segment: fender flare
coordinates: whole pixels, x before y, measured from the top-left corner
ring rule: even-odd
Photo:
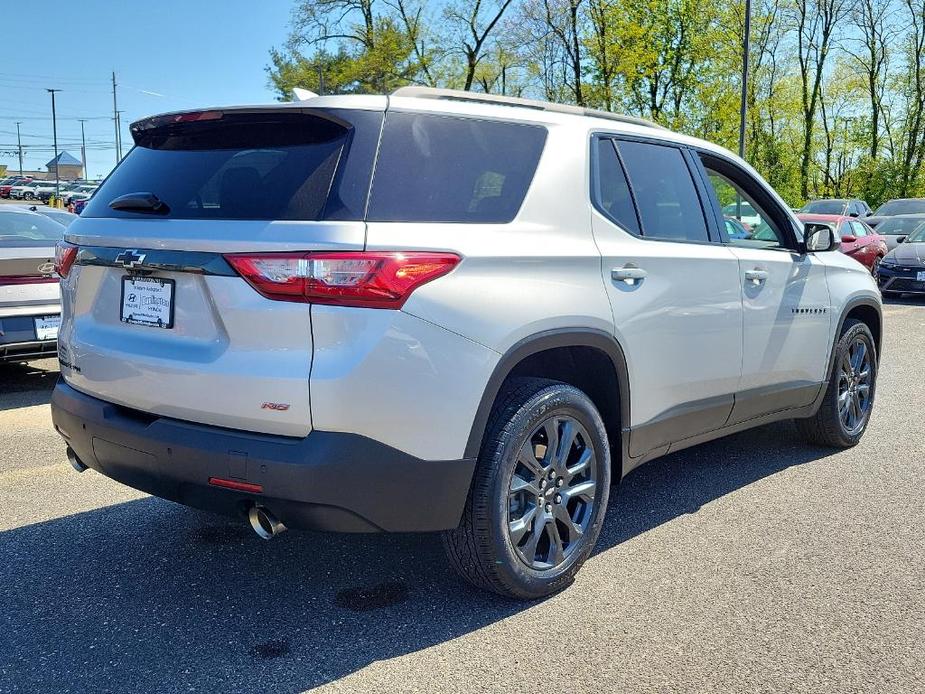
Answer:
[[[816,412],[821,405],[834,369],[836,354],[836,346],[842,334],[847,316],[851,311],[860,306],[866,306],[876,311],[880,322],[880,339],[876,340],[876,358],[879,365],[882,340],[882,333],[883,325],[881,304],[875,298],[867,296],[859,296],[847,301],[842,308],[836,329],[831,342],[830,351],[825,380],[821,385],[820,390],[812,406],[812,411]]]
[[[490,413],[503,383],[519,363],[528,357],[546,350],[567,347],[591,347],[599,350],[609,357],[616,373],[619,387],[620,419],[621,430],[625,432],[629,425],[630,401],[629,374],[623,349],[614,336],[596,329],[575,327],[547,330],[529,336],[519,341],[504,353],[496,365],[488,381],[477,409],[465,450],[465,458],[475,458],[479,455]]]

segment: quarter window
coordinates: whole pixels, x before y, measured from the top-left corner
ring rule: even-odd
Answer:
[[[539,126],[424,114],[394,112],[387,115],[367,213],[370,221],[505,223],[514,219],[520,208],[537,167],[546,140],[546,129]]]

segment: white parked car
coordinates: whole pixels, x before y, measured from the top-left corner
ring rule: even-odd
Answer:
[[[58,280],[53,271],[54,246],[64,237],[65,226],[47,217],[15,205],[1,205],[0,210],[0,363],[51,357],[55,356],[57,332],[60,324],[60,298]]]
[[[695,444],[777,420],[793,419],[809,441],[836,447],[854,446],[865,431],[874,400],[882,328],[879,292],[867,269],[841,253],[828,225],[801,226],[784,202],[747,164],[720,147],[626,117],[547,103],[408,87],[388,96],[324,96],[296,103],[170,114],[133,123],[134,147],[73,223],[57,253],[64,305],[59,350],[62,378],[53,395],[52,413],[72,463],[173,501],[248,518],[256,533],[268,539],[287,527],[356,532],[443,531],[449,560],[472,584],[520,599],[541,597],[568,585],[597,542],[612,485],[641,463]],[[728,238],[721,200],[747,200],[762,230],[761,238]]]
[[[10,198],[18,200],[32,200],[37,199],[37,189],[45,183],[44,181],[34,180],[28,182],[15,185],[10,189]]]

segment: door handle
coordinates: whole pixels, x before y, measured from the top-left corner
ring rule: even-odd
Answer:
[[[635,282],[643,280],[647,277],[647,271],[632,264],[628,264],[620,268],[615,268],[611,270],[611,276],[613,280],[625,282],[628,284],[635,284]]]
[[[762,283],[767,280],[769,273],[765,270],[757,268],[745,271],[745,279],[757,285]]]

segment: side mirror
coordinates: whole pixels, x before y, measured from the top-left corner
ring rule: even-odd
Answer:
[[[849,216],[854,217],[856,217],[855,218],[859,216],[859,213],[856,211],[851,211],[849,214]]]
[[[853,235],[843,235],[841,238],[842,243],[853,243],[857,241],[857,237]]]
[[[898,244],[899,244],[903,243],[906,239],[908,237],[904,236],[898,236],[896,240]]]
[[[807,252],[821,252],[837,250],[840,244],[831,227],[824,224],[808,223],[804,225],[804,244]]]

